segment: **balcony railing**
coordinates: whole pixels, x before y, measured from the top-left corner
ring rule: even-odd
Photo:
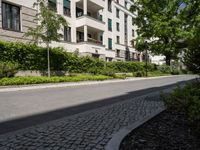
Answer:
[[[90,42],[101,45],[103,44],[102,41],[97,40],[92,38],[88,38],[88,42]]]
[[[101,41],[91,38],[88,37],[88,42],[93,43],[99,45],[103,45],[102,41]],[[80,42],[84,42],[84,39],[78,39],[77,42],[79,43]]]

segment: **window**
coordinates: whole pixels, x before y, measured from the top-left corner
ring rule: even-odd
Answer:
[[[116,17],[119,18],[119,11],[120,13],[119,9],[116,9]]]
[[[112,0],[108,0],[108,11],[112,12]]]
[[[134,48],[135,46],[135,41],[133,39],[131,42],[132,47]]]
[[[71,16],[71,6],[70,8],[71,4],[70,0],[63,0],[63,14],[67,16]]]
[[[99,15],[99,20],[102,21],[103,21],[103,16],[101,15]]]
[[[117,49],[116,52],[116,57],[120,57],[120,50]]]
[[[16,6],[10,5],[12,4],[2,3],[2,25],[3,29],[6,29],[15,31],[19,31],[21,30],[20,27],[20,8]]]
[[[83,16],[83,9],[76,7],[76,17],[80,17]]]
[[[116,37],[117,41],[117,44],[120,44],[120,37],[118,36]]]
[[[64,41],[71,42],[71,28],[69,27],[65,27],[64,30]]]
[[[135,35],[135,31],[133,29],[132,31],[132,37],[136,36]]]
[[[101,34],[100,38],[100,41],[103,42],[103,36]]]
[[[112,49],[112,39],[110,37],[108,40],[108,49]]]
[[[125,1],[125,7],[126,9],[128,4],[127,1]]]
[[[57,0],[48,0],[48,6],[50,10],[57,12]]]
[[[84,33],[82,32],[77,31],[77,42],[83,42],[84,40]]]
[[[110,19],[108,19],[108,30],[111,31],[112,31],[112,20]]]
[[[137,53],[132,53],[133,60],[137,60]]]
[[[120,28],[119,23],[116,23],[116,30],[119,31],[120,31]]]
[[[128,45],[128,25],[127,23],[128,19],[128,15],[126,14],[124,14],[124,41],[125,45]]]
[[[106,61],[109,62],[110,62],[114,59],[110,57],[106,57]]]

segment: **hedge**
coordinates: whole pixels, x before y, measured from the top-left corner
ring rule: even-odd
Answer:
[[[145,65],[145,63],[139,62],[108,62],[108,63],[102,60],[93,58],[88,56],[84,57],[80,57],[72,53],[67,52],[62,48],[50,48],[50,58],[51,70],[55,70],[57,71],[61,70],[66,71],[77,73],[89,73],[100,74],[106,70],[111,70],[114,72],[131,72],[144,71]],[[46,48],[31,44],[18,43],[6,42],[0,41],[0,61],[3,62],[9,61],[10,62],[16,63],[19,65],[18,68],[20,70],[46,70],[47,68],[47,50]],[[153,64],[148,64],[148,71],[152,71],[157,69],[156,68]]]
[[[24,70],[46,70],[47,66],[47,49],[42,47],[36,46],[38,45],[20,43],[4,42],[0,41],[0,61],[5,62],[7,61],[12,62],[19,64],[19,69]],[[75,72],[79,73],[84,72],[91,72],[91,73],[100,71],[104,67],[104,63],[102,60],[98,60],[90,57],[79,57],[76,55],[72,53],[66,52],[61,48],[51,48],[50,51],[50,62],[51,70],[63,70],[71,72]]]
[[[33,84],[50,83],[68,82],[72,82],[87,81],[102,81],[104,80],[115,79],[112,77],[101,75],[77,75],[79,76],[74,76],[56,77],[50,77],[52,78],[44,77],[22,77],[4,78],[0,79],[0,86],[11,85],[20,85]]]

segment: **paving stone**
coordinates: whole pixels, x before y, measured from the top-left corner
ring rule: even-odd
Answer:
[[[50,122],[30,128],[27,130],[22,130],[11,134],[7,134],[0,136],[0,150],[5,149],[11,149],[18,150],[25,149],[29,150],[34,149],[60,150],[64,149],[71,150],[69,149],[78,150],[95,150],[95,149],[99,150],[104,148],[104,147],[112,137],[112,135],[118,131],[122,128],[134,123],[136,120],[141,120],[148,115],[155,112],[159,109],[164,107],[162,102],[158,99],[159,95],[158,93],[153,93],[147,98],[143,97],[139,97],[120,102],[114,104],[90,111],[82,113]],[[12,148],[8,147],[12,145]]]

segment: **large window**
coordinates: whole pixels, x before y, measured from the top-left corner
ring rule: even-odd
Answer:
[[[69,27],[65,27],[64,30],[64,41],[71,42],[71,28]]]
[[[57,0],[48,0],[48,5],[49,9],[51,9],[53,11],[57,12]]]
[[[119,18],[119,16],[120,10],[118,9],[116,9],[116,17]]]
[[[110,19],[108,19],[108,30],[111,31],[112,31],[112,20]]]
[[[110,37],[108,40],[108,49],[112,49],[112,39]]]
[[[99,20],[102,21],[103,21],[103,16],[101,15],[99,15]]]
[[[125,1],[125,8],[128,8],[128,3],[129,2]]]
[[[120,57],[120,50],[118,48],[116,51],[116,57]]]
[[[136,31],[132,30],[132,37],[135,37],[135,32]]]
[[[71,16],[71,8],[70,10],[71,6],[70,8],[71,2],[70,0],[63,0],[63,11],[64,15],[69,16]]]
[[[112,0],[108,0],[108,11],[112,12]]]
[[[118,22],[116,24],[116,30],[119,31],[120,31],[120,26]]]
[[[19,31],[21,30],[20,27],[20,7],[14,6],[10,4],[4,3],[2,3],[2,24],[3,29],[6,29],[15,31]]]
[[[120,37],[118,36],[116,36],[117,42],[116,40],[117,44],[120,44]]]

